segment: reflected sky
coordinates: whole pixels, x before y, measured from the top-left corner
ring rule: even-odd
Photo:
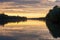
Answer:
[[[13,23],[9,23],[4,25],[4,27],[0,26],[0,36],[4,36],[5,38],[5,36],[8,37],[6,36],[11,37],[14,39],[19,40],[54,40],[54,39],[50,33],[49,34],[49,30],[48,30],[44,21],[31,20],[29,20],[25,22]],[[2,38],[3,38],[4,37],[2,37]]]

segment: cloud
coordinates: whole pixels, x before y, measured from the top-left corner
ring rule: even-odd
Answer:
[[[8,2],[13,0],[0,0],[0,2]]]
[[[32,12],[33,10],[33,12],[40,11],[41,7],[44,11],[43,7],[44,8],[46,9],[52,7],[58,4],[59,6],[60,2],[55,1],[57,2],[53,2],[46,0],[0,0],[0,9],[11,9],[11,10],[14,9],[18,9],[23,10],[28,12]],[[58,1],[59,1],[60,0],[58,0]],[[9,10],[7,10],[7,11],[8,11]]]
[[[0,4],[2,4],[0,5],[1,6],[1,5],[4,5],[5,8],[5,5],[8,5],[9,6],[9,8],[13,8],[12,6],[20,7],[20,8],[24,8],[27,7],[27,4],[28,6],[36,6],[36,4],[39,4],[40,2],[39,1],[35,1],[34,0],[32,1],[32,0],[9,0],[9,1],[8,0],[0,0]],[[21,5],[25,5],[25,6],[21,6]],[[16,8],[14,7],[14,8]],[[11,7],[10,6],[11,6]],[[7,8],[8,8],[8,7]]]
[[[60,0],[55,0],[58,2],[60,2]]]
[[[31,1],[27,0],[0,0],[0,2],[14,2],[22,4],[32,4],[39,3],[39,1],[32,0],[34,1],[30,0]]]

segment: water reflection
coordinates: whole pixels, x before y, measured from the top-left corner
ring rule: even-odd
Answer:
[[[14,37],[6,36],[0,36],[0,40],[17,40],[13,38]]]
[[[17,22],[17,23],[22,21],[23,22],[28,20],[19,20],[21,21],[0,21],[0,25],[4,25],[8,23],[16,23]]]
[[[5,27],[0,27],[0,36],[9,36],[14,38],[15,39],[16,38],[18,40],[38,40],[43,39],[41,40],[46,39],[47,39],[48,36],[48,40],[51,38],[52,39],[51,35],[50,35],[48,30],[44,22],[43,21],[33,20],[28,20],[24,22],[14,23],[8,23],[3,26]]]
[[[55,38],[60,37],[60,24],[55,22],[49,21],[51,20],[46,20],[46,24],[50,32],[53,36]]]
[[[23,22],[20,22],[16,23],[18,22],[12,23],[8,23],[3,26],[5,27],[1,26],[0,29],[0,38],[2,38],[2,40],[8,40],[6,39],[10,40],[8,39],[13,40],[54,40],[54,39],[51,34],[50,34],[45,22],[44,21],[32,20],[28,20]],[[47,23],[47,25],[48,25],[48,24]]]

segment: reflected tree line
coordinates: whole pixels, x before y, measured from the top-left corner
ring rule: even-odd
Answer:
[[[45,21],[48,28],[50,32],[54,38],[60,37],[60,7],[56,6],[54,7],[52,8],[54,9],[49,10],[48,15],[47,13],[46,17],[36,18],[29,18],[17,16],[9,16],[5,14],[0,14],[0,25],[3,25],[9,22],[17,22],[30,20],[41,20]]]
[[[10,22],[15,22],[26,21],[28,19],[26,17],[14,16],[9,16],[3,13],[4,14],[0,14],[0,25],[3,25]]]

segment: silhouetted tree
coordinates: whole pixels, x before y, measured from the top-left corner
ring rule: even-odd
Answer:
[[[56,6],[51,10],[50,10],[46,17],[46,24],[50,32],[53,36],[53,37],[58,38],[56,37],[60,37],[60,7]]]
[[[26,21],[28,19],[26,17],[14,16],[9,16],[5,14],[0,14],[0,25],[4,25],[5,23],[12,22],[17,22],[22,21]]]
[[[60,22],[60,7],[56,6],[51,10],[50,10],[46,17],[46,19],[54,22]]]

